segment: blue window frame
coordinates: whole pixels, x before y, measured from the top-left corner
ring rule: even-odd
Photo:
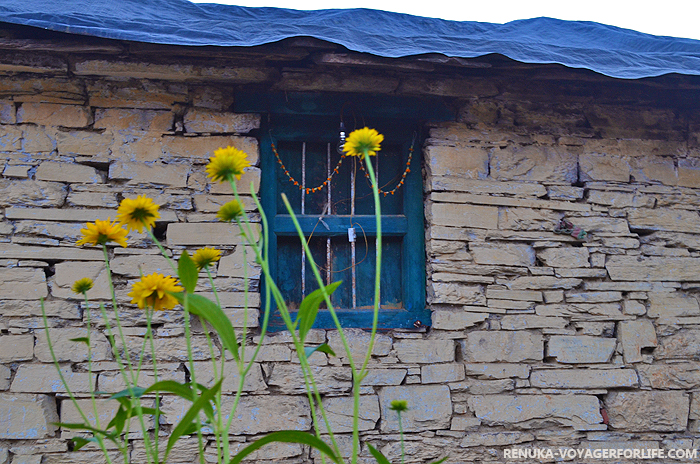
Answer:
[[[374,289],[376,225],[371,187],[357,158],[342,157],[338,150],[341,110],[347,132],[366,126],[373,127],[385,136],[381,151],[373,160],[380,186],[388,195],[381,195],[383,239],[379,321],[380,328],[405,328],[430,324],[430,314],[425,305],[425,247],[421,169],[421,134],[420,107],[424,104],[402,100],[381,103],[378,110],[370,111],[363,108],[378,108],[358,102],[358,96],[331,98],[326,96],[305,94],[287,94],[279,100],[266,95],[239,97],[237,110],[263,112],[263,123],[260,131],[261,179],[261,201],[268,218],[270,238],[271,273],[293,314],[303,298],[318,287],[291,219],[281,199],[282,192],[287,196],[307,239],[325,284],[340,280],[344,283],[331,295],[334,307],[343,326],[366,328],[371,326]],[[321,309],[314,327],[329,328],[334,326],[329,313]],[[278,314],[272,314],[270,331],[282,330],[284,326]],[[405,171],[405,181],[394,193],[389,194],[400,182]],[[349,229],[354,229],[355,240],[351,242]]]

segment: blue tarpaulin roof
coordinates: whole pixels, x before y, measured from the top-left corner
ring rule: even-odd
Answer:
[[[276,42],[289,37],[310,36],[344,46],[351,50],[386,57],[402,57],[432,53],[454,57],[471,58],[495,53],[526,63],[556,63],[575,68],[585,68],[611,77],[635,79],[674,73],[700,76],[700,40],[656,36],[592,22],[565,21],[548,18],[537,18],[498,24],[462,21],[452,21],[365,9],[301,11],[288,9],[243,7],[213,4],[196,4],[181,0],[3,0],[0,6],[0,21],[69,33],[149,43],[196,46],[212,45],[246,47]]]

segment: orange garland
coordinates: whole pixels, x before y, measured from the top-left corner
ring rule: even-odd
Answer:
[[[278,162],[285,174],[294,185],[299,187],[300,190],[305,191],[306,194],[314,193],[321,190],[329,184],[333,176],[338,173],[343,160],[347,155],[343,153],[332,173],[326,180],[317,187],[311,188],[304,188],[299,182],[293,178],[283,163],[275,145],[272,141],[271,144],[272,149]],[[397,190],[404,184],[407,174],[410,173],[410,166],[414,149],[413,144],[412,144],[409,151],[406,167],[400,181],[394,189],[390,191],[384,191],[380,188],[378,189],[380,194],[386,196],[389,194],[394,195]],[[362,164],[360,162],[360,166],[369,182],[369,175]]]

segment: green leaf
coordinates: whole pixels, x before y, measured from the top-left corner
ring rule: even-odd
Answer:
[[[128,388],[123,390],[112,395],[109,399],[127,398],[131,398],[132,395]],[[133,391],[133,398],[139,398],[146,393],[146,389],[142,387],[135,386],[130,389]]]
[[[185,249],[182,253],[178,262],[178,274],[180,281],[185,289],[189,293],[193,293],[197,283],[198,277],[198,270],[194,262]]]
[[[370,452],[379,464],[391,464],[389,460],[378,450],[371,445],[372,444],[367,443]]]
[[[146,390],[145,393],[158,392],[162,392],[171,393],[189,401],[194,401],[197,396],[195,391],[194,393],[190,384],[182,384],[172,380],[163,380],[155,383]],[[211,404],[204,404],[204,411],[208,418],[213,417],[213,409]],[[197,384],[198,389],[204,392],[208,389],[201,384]]]
[[[335,352],[332,349],[329,345],[324,343],[324,344],[314,347],[304,347],[304,350],[306,358],[309,358],[314,352],[318,351],[323,352],[332,356],[336,356]]]
[[[75,437],[71,438],[71,440],[74,444],[73,451],[77,451],[79,450],[86,445],[90,443],[98,443],[97,439],[93,437],[87,438],[77,436],[79,437]]]
[[[320,304],[325,301],[323,290],[319,288],[308,295],[304,298],[300,305],[295,324],[299,322],[299,336],[302,342],[304,341],[306,336],[313,325],[316,319],[319,309]],[[342,282],[343,281],[338,281],[332,283],[325,287],[326,292],[329,296],[335,291]]]
[[[77,337],[79,338],[75,338],[69,339],[69,341],[76,342],[84,343],[87,345],[91,344],[90,343],[90,341],[88,337]]]
[[[340,463],[340,459],[335,454],[331,447],[315,436],[305,432],[288,430],[286,431],[273,432],[254,442],[236,454],[229,464],[239,464],[244,458],[265,445],[272,442],[291,443],[296,443],[308,445],[326,455],[335,463]]]
[[[127,421],[131,418],[130,409],[132,408],[125,408],[123,403],[107,426],[107,429],[114,427],[117,434],[121,434]]]
[[[165,463],[170,452],[177,441],[183,434],[191,429],[191,425],[195,420],[199,420],[199,413],[208,404],[211,408],[211,403],[220,389],[223,381],[222,377],[211,389],[206,389],[192,405],[175,428],[173,430],[168,440],[167,446],[163,460]]]
[[[233,327],[227,315],[212,301],[200,295],[192,294],[187,295],[188,310],[193,314],[203,317],[217,332],[225,348],[229,350],[237,362],[239,359],[238,344]],[[184,304],[186,296],[182,293],[171,293],[180,303]]]

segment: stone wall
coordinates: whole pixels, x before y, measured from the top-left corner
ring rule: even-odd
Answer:
[[[50,336],[65,376],[80,402],[86,404],[90,388],[112,392],[122,389],[98,304],[110,298],[101,250],[74,246],[84,222],[113,217],[120,199],[147,193],[162,207],[155,233],[173,256],[209,244],[225,251],[214,278],[235,327],[243,325],[243,272],[251,276],[252,321],[257,321],[259,270],[244,259],[238,236],[214,218],[219,206],[230,199],[227,189],[207,183],[203,167],[214,149],[233,144],[257,160],[259,115],[231,113],[234,86],[273,80],[275,90],[361,90],[373,83],[375,91],[446,96],[460,110],[452,123],[425,123],[429,136],[423,149],[428,291],[433,320],[428,331],[396,330],[379,335],[362,393],[361,437],[398,462],[398,425],[388,403],[406,398],[410,409],[404,416],[407,462],[422,462],[449,454],[451,462],[504,462],[504,448],[694,448],[700,427],[700,364],[700,308],[697,291],[700,286],[700,156],[698,119],[674,107],[559,94],[554,97],[525,92],[513,78],[500,75],[505,87],[484,79],[471,81],[414,74],[371,73],[353,81],[336,68],[313,75],[262,67],[236,68],[125,63],[70,55],[67,61],[16,60],[0,68],[0,151],[3,160],[0,200],[0,464],[104,462],[96,449],[68,451],[69,432],[52,423],[77,421],[77,413],[66,396],[48,350],[38,299],[45,297]],[[312,430],[301,374],[287,334],[267,336],[233,423],[234,449],[266,432],[284,429]],[[129,351],[141,346],[146,320],[125,294],[140,272],[168,271],[168,265],[144,235],[135,234],[126,249],[114,248],[109,255]],[[349,453],[350,372],[346,358],[316,353],[312,359],[324,403],[344,450]],[[154,322],[161,377],[184,381],[187,374],[181,311],[158,312]],[[253,457],[258,461],[321,462],[305,447],[291,444],[267,447]],[[201,327],[196,327],[193,339],[198,380],[211,378],[209,354]],[[100,329],[91,337],[95,376],[87,375],[87,351],[69,340],[85,335],[88,317]],[[72,282],[87,275],[96,281],[88,308],[69,291]],[[196,439],[179,442],[170,462],[194,462]],[[185,405],[170,397],[164,401],[164,426],[176,423]],[[584,241],[555,231],[562,218],[588,232]],[[309,341],[341,347],[335,331],[313,330]],[[352,347],[360,351],[369,338],[363,330],[348,331]],[[142,441],[134,435],[131,455],[134,462],[145,461]],[[110,418],[115,404],[99,403],[100,418]],[[259,168],[251,167],[243,185],[260,178]],[[233,375],[223,386],[226,393],[233,391]],[[619,81],[601,79],[601,89]],[[200,292],[211,292],[203,281]]]

